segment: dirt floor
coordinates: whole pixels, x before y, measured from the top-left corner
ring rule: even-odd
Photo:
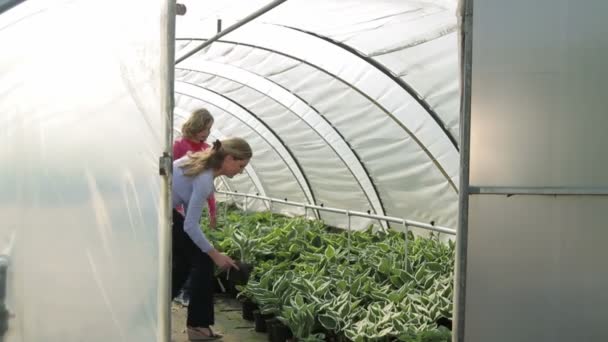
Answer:
[[[255,342],[268,341],[267,334],[255,332],[253,323],[242,319],[241,304],[235,299],[219,295],[215,295],[215,317],[216,323],[213,327],[214,330],[222,333],[225,337],[214,341],[235,342]],[[186,308],[173,302],[172,309],[172,342],[188,342],[187,334],[185,333],[186,319]]]

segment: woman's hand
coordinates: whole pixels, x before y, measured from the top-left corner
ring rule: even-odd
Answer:
[[[227,269],[234,268],[238,270],[239,269],[237,265],[235,263],[233,259],[228,256],[221,253],[215,249],[213,249],[207,253],[214,262],[220,269]]]

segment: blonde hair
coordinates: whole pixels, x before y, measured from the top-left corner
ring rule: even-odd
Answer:
[[[183,137],[190,139],[195,139],[196,135],[201,132],[206,128],[213,123],[214,119],[208,110],[204,108],[200,108],[192,112],[190,116],[186,122],[182,126],[182,133]]]
[[[243,138],[229,138],[222,141],[218,140],[215,141],[212,148],[204,151],[194,152],[188,152],[188,157],[178,166],[184,170],[184,175],[189,176],[195,176],[206,170],[211,169],[216,170],[220,169],[226,156],[230,155],[237,160],[249,160],[252,156],[252,151],[250,146]]]

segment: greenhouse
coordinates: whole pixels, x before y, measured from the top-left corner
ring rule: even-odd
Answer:
[[[608,334],[602,327],[608,277],[604,270],[608,185],[608,161],[604,131],[608,124],[603,94],[608,45],[603,18],[608,2],[553,0],[532,5],[521,1],[423,0],[111,0],[0,0],[0,218],[0,342],[139,341],[426,341],[607,341]],[[175,244],[182,236],[214,265],[213,288],[202,291],[215,298],[215,319],[224,336],[215,336],[207,323],[209,339],[192,333],[193,299],[187,309],[175,303],[177,264],[185,253]],[[209,179],[210,189],[194,217],[189,210],[199,175],[187,174],[186,161],[220,154],[226,154]],[[199,146],[177,157],[174,143],[192,140],[190,121],[204,109],[212,118],[196,134],[205,132]],[[242,138],[251,149],[247,158],[229,152],[235,137]],[[180,203],[183,179],[193,179],[192,196]],[[188,270],[189,283],[198,284],[198,263]],[[199,236],[211,245],[211,253],[200,246]]]

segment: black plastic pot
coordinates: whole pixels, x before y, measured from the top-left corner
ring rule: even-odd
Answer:
[[[271,327],[269,337],[270,335],[270,341],[273,342],[284,342],[293,337],[293,335],[290,329],[279,321],[278,320],[273,323]]]
[[[342,342],[349,341],[348,339],[341,334],[339,335],[334,332],[330,332],[326,334],[325,341],[330,342]]]
[[[265,321],[262,317],[262,315],[259,310],[254,310],[253,313],[254,318],[255,326],[254,330],[257,332],[266,332],[266,325]]]
[[[220,286],[220,281],[217,276],[214,276],[214,281],[213,285],[214,293],[222,293],[223,291],[221,284]]]
[[[441,318],[437,319],[436,324],[439,326],[443,326],[450,330],[451,332],[452,328],[452,320],[448,318],[444,317],[439,317]]]
[[[238,295],[238,291],[235,287],[235,284],[228,280],[229,276],[229,274],[225,271],[223,271],[217,275],[216,278],[218,285],[218,287],[220,287],[219,292],[220,293],[227,295],[233,298],[236,298],[237,293]],[[221,283],[221,287],[219,284],[220,283]]]
[[[268,342],[273,342],[273,336],[272,331],[273,333],[273,327],[276,322],[279,322],[276,320],[268,320],[266,323],[267,332],[268,332],[267,338]]]
[[[254,310],[253,313],[255,325],[255,329],[253,329],[257,332],[267,332],[268,328],[267,321],[273,319],[271,315],[267,315],[263,314],[258,310]]]
[[[330,331],[325,333],[325,341],[328,342],[337,342],[338,338],[335,333],[336,332]]]
[[[224,294],[230,291],[230,285],[226,278],[227,278],[225,271],[224,271],[215,276],[214,287],[215,294],[216,293],[220,293]]]
[[[273,333],[272,335],[274,325],[280,323],[277,319],[273,317],[273,318],[266,319],[266,329],[268,333],[267,338],[269,342],[272,342],[273,340]]]
[[[269,253],[271,254],[264,254],[259,256],[259,260],[266,261],[275,259],[276,257],[274,253]]]
[[[249,321],[254,321],[254,316],[253,312],[257,309],[257,305],[249,299],[246,299],[246,300],[242,302],[242,318]]]
[[[235,285],[244,285],[246,284],[253,269],[253,265],[246,263],[241,263],[240,261],[236,261],[237,266],[239,269],[237,270],[233,268],[229,271],[228,275],[228,279],[230,283],[234,286]]]

